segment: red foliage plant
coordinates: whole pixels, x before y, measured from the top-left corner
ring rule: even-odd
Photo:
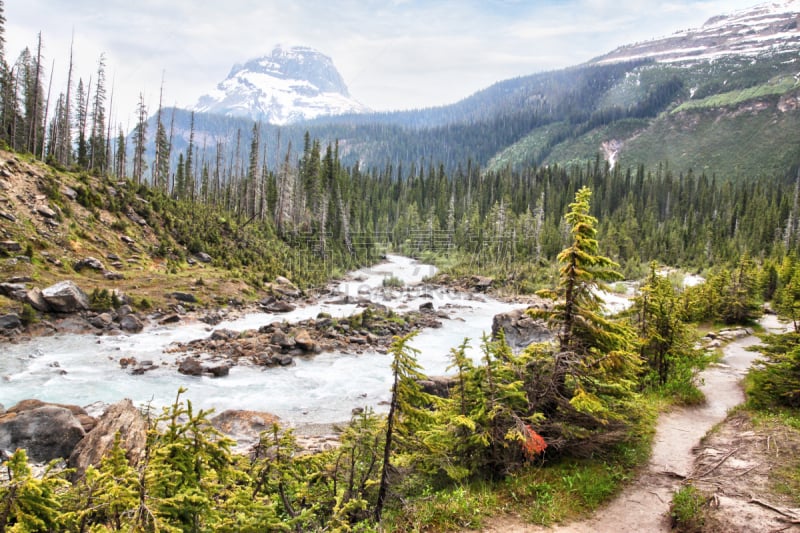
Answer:
[[[525,439],[522,445],[525,456],[530,460],[532,460],[538,455],[542,453],[548,446],[544,438],[532,429],[529,425],[525,424],[523,428]]]

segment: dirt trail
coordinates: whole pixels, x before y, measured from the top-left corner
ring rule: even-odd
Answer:
[[[685,476],[691,473],[695,457],[693,449],[714,425],[724,420],[729,409],[744,401],[744,395],[739,382],[758,353],[747,351],[747,347],[758,343],[758,338],[752,335],[730,343],[723,348],[723,358],[721,362],[706,369],[701,375],[704,383],[701,387],[708,400],[704,406],[676,409],[660,416],[657,426],[652,455],[645,471],[608,505],[586,520],[548,528],[533,526],[511,518],[504,518],[492,521],[481,531],[495,533],[551,532],[562,533],[633,533],[670,531],[668,512],[673,492],[679,487],[680,480],[675,474]],[[770,330],[781,328],[774,316],[766,316],[761,324]]]

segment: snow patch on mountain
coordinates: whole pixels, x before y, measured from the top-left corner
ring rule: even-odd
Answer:
[[[280,125],[327,115],[369,112],[367,108],[351,97],[344,81],[329,57],[311,48],[298,46],[289,47],[278,45],[266,56],[249,60],[245,63],[234,65],[227,77],[211,92],[201,97],[194,107],[194,111],[221,114],[237,117],[246,117]]]
[[[643,59],[652,59],[658,62],[692,62],[713,60],[726,56],[756,56],[766,53],[800,50],[800,0],[785,0],[761,4],[754,7],[710,18],[701,28],[680,31],[668,37],[624,46],[589,62],[603,64]]]

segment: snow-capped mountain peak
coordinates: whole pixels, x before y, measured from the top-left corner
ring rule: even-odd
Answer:
[[[660,62],[704,61],[726,56],[757,56],[764,53],[791,50],[800,50],[800,0],[780,0],[766,3],[709,19],[702,27],[678,32],[668,37],[624,46],[591,61],[595,63],[609,63],[648,58]]]
[[[208,112],[240,117],[247,117],[276,124],[283,124],[328,115],[369,111],[366,107],[350,97],[346,84],[332,62],[331,58],[309,47],[277,45],[269,55],[252,59],[242,64],[234,65],[226,79],[219,83],[214,91],[201,97],[193,109],[199,112]]]

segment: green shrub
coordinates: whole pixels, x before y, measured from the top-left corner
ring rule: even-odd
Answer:
[[[388,288],[403,288],[404,284],[403,280],[393,275],[393,276],[383,278],[383,282],[382,283],[383,287]]]
[[[686,533],[697,532],[702,531],[702,527],[705,521],[704,506],[706,502],[706,498],[693,485],[686,485],[674,493],[670,513],[674,530],[679,532]]]
[[[23,324],[27,326],[34,323],[38,321],[38,315],[31,305],[27,303],[23,303],[20,313],[20,319]]]

